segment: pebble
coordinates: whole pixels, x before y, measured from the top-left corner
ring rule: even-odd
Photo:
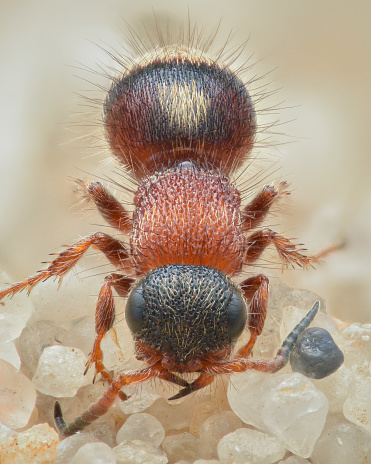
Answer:
[[[44,349],[39,361],[37,368],[32,380],[38,391],[47,395],[51,395],[55,397],[71,397],[75,396],[79,388],[89,382],[94,372],[90,370],[90,376],[84,376],[85,365],[87,358],[81,350],[73,348],[55,345]]]
[[[0,437],[0,460],[1,464],[54,464],[57,458],[57,452],[56,448],[58,441],[58,436],[57,432],[46,424],[38,424],[24,432],[16,434]]]
[[[344,356],[341,350],[339,349],[328,331],[322,328],[313,327],[306,330],[299,336],[295,346],[290,356],[290,363],[293,371],[301,373],[307,377],[315,379],[321,379],[334,373],[344,362]]]
[[[284,446],[277,439],[266,434],[255,430],[242,428],[223,437],[220,441],[217,448],[218,456],[220,460],[223,464],[272,464],[284,456],[286,451]]]
[[[165,432],[160,422],[154,417],[146,413],[137,413],[130,416],[119,430],[116,437],[117,445],[124,441],[131,441],[137,439],[151,444],[158,447],[160,446],[165,436]]]
[[[88,443],[82,446],[77,452],[70,462],[70,464],[116,464],[116,459],[114,451],[106,444],[97,442],[99,443]]]
[[[30,380],[20,372],[12,364],[0,359],[0,421],[8,427],[18,429],[26,426],[30,418],[36,402],[36,389]]]

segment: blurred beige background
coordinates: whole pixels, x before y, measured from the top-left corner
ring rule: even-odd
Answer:
[[[73,67],[83,65],[96,69],[99,63],[110,64],[109,57],[95,44],[106,44],[124,53],[123,20],[140,32],[142,20],[153,25],[153,5],[159,19],[167,18],[173,26],[187,20],[189,8],[191,19],[211,32],[222,17],[219,40],[226,37],[232,28],[236,33],[233,43],[238,45],[251,36],[244,56],[254,53],[257,74],[272,71],[267,79],[279,92],[268,105],[282,101],[285,108],[277,118],[287,123],[275,129],[285,134],[274,138],[283,145],[267,148],[266,153],[277,158],[281,168],[277,176],[290,182],[294,190],[290,207],[271,221],[276,230],[300,239],[313,252],[340,239],[347,239],[347,248],[333,255],[314,271],[288,271],[283,274],[284,281],[291,285],[310,289],[325,297],[332,314],[347,320],[371,321],[370,229],[371,225],[370,123],[371,41],[371,3],[366,1],[247,1],[191,0],[187,3],[180,1],[79,0],[69,1],[32,0],[17,2],[1,0],[0,5],[0,69],[0,263],[15,280],[23,278],[40,268],[40,262],[48,259],[48,253],[58,251],[61,245],[73,243],[78,237],[100,229],[95,223],[103,222],[72,207],[76,202],[70,177],[81,177],[81,170],[100,176],[112,170],[112,165],[103,169],[99,161],[107,157],[91,141],[72,141],[92,130],[88,123],[73,124],[73,113],[85,111],[75,93],[83,93],[91,87],[75,75],[100,83],[100,76],[88,75]]]

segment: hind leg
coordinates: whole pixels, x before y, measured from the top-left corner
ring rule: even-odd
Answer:
[[[99,182],[93,182],[88,184],[79,178],[76,182],[84,198],[89,201],[92,200],[95,204],[100,214],[108,223],[108,224],[126,234],[130,234],[132,227],[132,222],[127,211],[115,197],[105,189],[103,185]]]

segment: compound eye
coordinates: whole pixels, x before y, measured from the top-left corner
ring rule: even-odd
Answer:
[[[232,341],[237,341],[237,340],[243,331],[246,325],[247,317],[247,312],[245,303],[242,297],[238,292],[234,292],[232,297],[229,303],[227,311],[227,327],[229,336]]]
[[[145,300],[143,296],[143,289],[141,285],[136,287],[129,296],[127,302],[126,301],[125,315],[128,326],[132,333],[136,333],[143,327],[146,308],[146,304]]]

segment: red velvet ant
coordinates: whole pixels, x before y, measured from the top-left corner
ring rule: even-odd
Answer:
[[[247,158],[254,144],[257,124],[254,106],[247,87],[240,78],[219,60],[214,60],[192,46],[165,45],[143,56],[113,82],[104,104],[104,124],[108,142],[116,159],[138,182],[132,218],[121,203],[98,182],[87,184],[80,182],[80,187],[110,226],[130,237],[130,249],[119,240],[99,232],[82,239],[58,255],[45,270],[0,292],[0,299],[24,290],[31,291],[35,285],[51,277],[62,279],[91,246],[102,252],[118,271],[105,277],[96,306],[96,337],[86,370],[94,363],[96,375],[100,374],[110,383],[103,395],[68,426],[65,422],[58,402],[55,407],[55,420],[60,431],[65,435],[74,434],[105,413],[117,397],[126,398],[120,389],[124,386],[157,378],[179,385],[182,389],[172,399],[183,397],[212,383],[217,374],[240,372],[250,369],[273,373],[284,366],[299,334],[309,325],[318,310],[318,303],[289,335],[274,358],[256,361],[248,358],[263,328],[268,304],[268,279],[263,275],[249,277],[238,285],[232,279],[257,260],[268,245],[274,245],[283,264],[310,266],[319,256],[305,256],[302,250],[286,238],[270,229],[260,227],[272,205],[288,193],[285,182],[265,186],[246,207],[241,207],[241,196],[231,177]],[[126,298],[126,319],[135,341],[136,357],[145,363],[144,369],[121,373],[115,378],[105,369],[100,343],[115,321],[115,310],[112,289],[121,297]],[[249,342],[232,357],[232,348],[247,325],[250,332]],[[190,384],[178,374],[197,373],[198,377]]]

